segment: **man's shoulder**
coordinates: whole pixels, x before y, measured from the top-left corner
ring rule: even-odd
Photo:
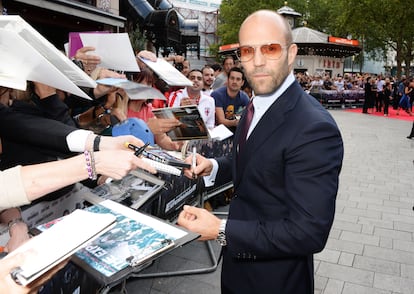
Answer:
[[[226,86],[222,86],[216,89],[211,92],[211,96],[214,92],[215,95],[218,95],[223,96],[226,92],[227,88]]]

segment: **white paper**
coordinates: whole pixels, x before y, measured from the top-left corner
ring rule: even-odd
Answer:
[[[209,131],[210,136],[213,140],[214,139],[221,141],[232,136],[234,134],[223,124],[221,124],[210,130]]]
[[[151,61],[147,59],[139,57],[140,59],[158,75],[162,79],[170,86],[192,86],[193,84],[192,82],[173,66],[162,58],[158,58],[156,62]]]
[[[0,53],[1,57],[0,68],[0,85],[21,90],[26,90],[26,81],[28,80],[42,83],[53,87],[76,95],[84,98],[91,99],[88,95],[77,86],[64,74],[30,44],[15,32],[5,29],[0,28]],[[63,54],[63,59],[67,59]]]
[[[20,265],[21,272],[21,276],[26,276],[27,279],[20,278],[20,280],[24,286],[35,279],[51,268],[71,255],[83,245],[107,231],[116,220],[115,216],[111,214],[98,214],[79,209],[66,216],[55,224],[50,228],[39,235],[31,239],[6,256],[5,258],[9,258],[18,253],[30,250],[36,253],[25,259],[24,263]]]
[[[100,79],[96,81],[99,84],[107,85],[124,89],[128,96],[132,100],[144,100],[153,99],[166,100],[165,96],[158,90],[156,88],[124,79],[114,78],[103,78],[105,79]]]
[[[95,88],[97,83],[82,70],[77,66],[52,44],[20,17],[15,15],[4,15],[0,17],[0,28],[2,28],[16,33],[28,43],[31,47],[46,59],[51,64],[64,74],[68,79],[78,86],[84,87]],[[52,76],[49,71],[46,76],[48,77],[49,83],[44,83],[53,86],[55,85],[50,82],[55,83],[58,78]],[[12,52],[16,51],[18,46],[12,43],[13,48]],[[38,77],[46,73],[42,71],[41,73],[33,73]],[[25,67],[20,67],[19,72],[26,71]],[[2,59],[1,64],[4,61],[3,52],[1,52]],[[84,96],[78,95],[87,99],[86,93]],[[3,42],[3,38],[0,38],[1,42]],[[19,56],[16,53],[15,56]]]
[[[107,34],[97,33],[80,33],[80,37],[82,41],[83,46],[91,46],[95,47],[95,51],[88,52],[88,54],[93,54],[99,56],[101,60],[100,66],[106,68],[114,70],[125,71],[138,72],[140,71],[136,60],[134,52],[127,33],[111,33]]]

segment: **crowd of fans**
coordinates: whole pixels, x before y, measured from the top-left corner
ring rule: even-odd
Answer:
[[[311,94],[319,93],[321,92],[335,94],[340,94],[348,91],[364,92],[363,106],[362,113],[383,112],[384,116],[388,116],[388,110],[390,106],[397,111],[397,116],[400,110],[406,111],[411,116],[412,106],[414,95],[412,91],[414,87],[413,79],[404,75],[399,80],[397,77],[379,74],[359,73],[350,73],[343,75],[339,75],[332,77],[328,74],[320,74],[310,75],[306,73],[296,73],[296,78],[304,90]]]

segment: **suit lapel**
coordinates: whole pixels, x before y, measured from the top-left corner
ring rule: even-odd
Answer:
[[[298,90],[303,91],[298,84],[294,82],[270,107],[264,114],[259,121],[246,142],[242,152],[238,154],[239,147],[236,145],[233,149],[235,153],[233,155],[233,177],[235,186],[237,186],[243,175],[247,165],[251,159],[252,155],[259,151],[260,147],[262,147],[265,142],[269,137],[274,136],[274,134],[283,123],[286,115],[296,105],[299,95],[296,94]],[[234,143],[238,142],[238,138],[240,135],[240,129],[237,128]],[[244,116],[240,122],[242,124],[245,118]]]

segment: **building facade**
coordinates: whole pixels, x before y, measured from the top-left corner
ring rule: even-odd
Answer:
[[[124,32],[125,26],[126,18],[119,15],[119,0],[86,0],[80,1],[70,0],[2,0],[1,5],[2,14],[19,15],[29,23],[46,38],[58,48],[63,50],[65,42],[68,42],[68,34],[71,32],[96,31]]]

